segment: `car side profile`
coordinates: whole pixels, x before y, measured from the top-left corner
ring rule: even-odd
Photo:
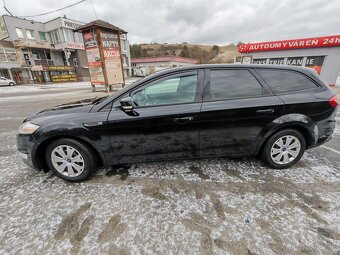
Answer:
[[[5,86],[7,85],[12,86],[16,85],[15,81],[11,79],[9,79],[5,77],[0,77],[0,86]]]
[[[17,137],[17,146],[20,154],[26,163],[34,168],[52,172],[66,181],[81,181],[86,179],[100,166],[164,160],[218,157],[248,157],[259,156],[266,165],[280,169],[290,167],[299,161],[305,150],[318,146],[330,140],[336,125],[335,117],[338,106],[338,98],[328,87],[315,71],[306,68],[286,66],[244,65],[197,65],[187,67],[173,68],[161,71],[143,78],[113,95],[92,101],[86,100],[54,107],[36,114],[24,120]]]

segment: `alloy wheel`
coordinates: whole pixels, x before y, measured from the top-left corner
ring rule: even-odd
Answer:
[[[270,154],[271,158],[276,164],[283,165],[288,164],[297,158],[300,152],[301,148],[301,144],[298,138],[294,136],[290,135],[286,135],[281,137],[275,141],[271,148],[271,152]]]
[[[60,173],[66,176],[71,177],[76,177],[80,175],[81,175],[84,170],[85,165],[84,160],[81,154],[76,149],[71,146],[67,145],[60,145],[56,147],[52,150],[51,157],[51,161],[55,169]]]

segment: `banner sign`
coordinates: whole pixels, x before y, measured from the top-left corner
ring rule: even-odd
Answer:
[[[314,48],[325,47],[329,47],[340,46],[340,35],[335,35],[333,36],[329,36],[310,38],[298,39],[292,40],[274,41],[268,42],[252,43],[242,44],[238,46],[238,51],[241,53],[255,52],[268,51],[289,50],[293,49]]]
[[[306,61],[305,66],[313,69],[319,74],[321,73],[321,69],[324,61],[324,56],[309,56],[311,57],[307,57]]]
[[[286,65],[301,66],[302,66],[303,62],[303,57],[288,57],[286,63]]]
[[[293,57],[267,58],[263,58],[253,59],[252,63],[255,64],[265,64],[282,65],[286,65],[303,66],[314,69],[319,75],[321,73],[321,69],[324,61],[325,56],[307,56],[305,57]]]
[[[118,37],[118,35],[113,33],[113,32],[102,30],[100,32],[101,42],[103,53],[105,67],[107,78],[108,84],[120,84],[124,83],[121,62],[121,58]]]
[[[92,86],[93,85],[104,85],[105,81],[102,64],[98,44],[96,38],[96,37],[93,32],[94,31],[88,31],[83,34],[85,49],[88,61],[90,77]]]

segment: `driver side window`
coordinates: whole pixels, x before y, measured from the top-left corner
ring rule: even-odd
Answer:
[[[132,92],[131,96],[134,102],[138,106],[150,106],[159,105],[176,104],[189,103],[194,102],[197,84],[197,74],[190,74],[176,77],[171,77],[154,82],[143,87],[133,92]]]

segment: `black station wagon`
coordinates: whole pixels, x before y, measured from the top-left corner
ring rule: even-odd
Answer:
[[[89,177],[98,166],[103,166],[150,161],[215,157],[227,156],[232,157],[260,156],[264,163],[273,168],[287,168],[299,161],[305,150],[312,148],[328,141],[331,137],[336,125],[335,117],[338,104],[338,98],[313,70],[299,67],[252,65],[196,65],[164,70],[148,76],[136,82],[113,95],[92,101],[86,100],[54,107],[36,114],[26,119],[20,127],[17,139],[17,146],[20,154],[26,163],[34,168],[46,171],[50,170],[59,177],[68,181],[80,181]]]

